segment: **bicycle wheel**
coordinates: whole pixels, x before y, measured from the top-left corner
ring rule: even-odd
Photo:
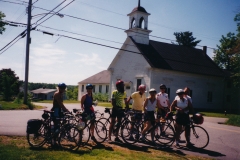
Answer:
[[[109,132],[110,122],[107,118],[101,118],[97,121],[101,121],[105,126],[107,130],[107,132],[108,130]]]
[[[100,121],[99,120],[95,122],[94,133],[95,138],[97,143],[101,143],[105,141],[107,138],[107,129],[105,125]]]
[[[35,147],[37,148],[43,146],[46,142],[45,136],[46,134],[46,130],[43,124],[42,125],[38,131],[37,133],[27,133],[27,140],[29,144],[31,147]]]
[[[173,128],[170,124],[162,123],[158,123],[157,125],[156,123],[154,134],[154,143],[157,145],[172,145],[175,139],[175,132]]]
[[[81,133],[82,138],[81,139],[82,141],[80,145],[83,146],[87,145],[90,139],[90,129],[88,125],[86,125],[84,129],[80,131]]]
[[[121,136],[124,141],[125,142],[129,144],[133,144],[137,142],[139,140],[140,132],[141,132],[140,129],[139,125],[133,124],[131,121],[127,120],[125,121],[124,121],[121,127]]]
[[[60,132],[58,142],[61,148],[68,150],[71,150],[78,149],[80,145],[82,140],[81,137],[82,139],[81,133],[77,128],[76,126],[72,125],[67,125],[65,126],[64,126],[62,130]]]
[[[191,129],[190,134],[190,141],[193,145],[193,147],[201,149],[206,147],[208,145],[209,141],[209,136],[207,132],[203,127],[199,126],[194,126],[194,125],[189,129]]]

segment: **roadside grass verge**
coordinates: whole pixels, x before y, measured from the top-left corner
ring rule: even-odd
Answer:
[[[102,160],[109,159],[120,160],[125,159],[130,160],[134,159],[147,160],[155,160],[159,159],[170,160],[189,159],[194,160],[200,160],[209,159],[203,157],[187,155],[179,153],[179,151],[175,151],[171,150],[167,151],[156,150],[151,148],[143,147],[145,148],[138,147],[130,149],[125,147],[120,146],[111,144],[105,144],[97,146],[91,146],[87,148],[79,149],[80,150],[69,152],[71,151],[54,150],[46,147],[38,149],[33,149],[29,147],[25,137],[11,136],[0,136],[0,155],[1,159],[8,160],[13,160],[17,159],[26,160],[32,159],[36,160],[40,159],[57,160],[64,160],[68,159],[75,160],[80,159]]]
[[[18,103],[14,101],[8,102],[4,101],[0,101],[0,110],[28,110],[29,108],[29,106],[22,103],[23,102]],[[43,107],[31,104],[31,107],[33,107],[33,109],[40,109]]]
[[[240,128],[240,115],[231,115],[227,121],[226,124],[237,126],[239,126]]]

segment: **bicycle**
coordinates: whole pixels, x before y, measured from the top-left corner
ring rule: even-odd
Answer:
[[[65,118],[58,118],[56,119],[63,122],[58,123],[60,124],[59,128],[54,128],[54,126],[53,119],[51,115],[55,113],[52,111],[45,110],[42,112],[44,112],[42,116],[43,119],[39,120],[30,120],[28,121],[27,130],[27,140],[30,146],[33,147],[37,148],[42,147],[45,143],[50,144],[53,148],[55,144],[56,141],[62,148],[66,149],[71,150],[79,147],[79,142],[81,141],[80,137],[81,133],[78,130],[75,125],[70,125],[72,124],[68,123],[70,120],[70,118],[66,116]],[[65,139],[65,141],[62,140]]]
[[[193,145],[194,148],[202,149],[206,147],[209,143],[209,135],[208,133],[203,127],[199,126],[198,122],[194,121],[193,117],[194,116],[190,117],[190,141]],[[166,120],[167,125],[171,125],[172,123],[172,126],[175,121],[176,120],[172,117],[174,116],[171,112],[171,114],[168,118],[167,116],[169,115],[166,116],[167,120],[167,122]],[[181,132],[180,133],[180,137],[182,134],[185,130],[184,126]]]
[[[156,120],[155,124],[146,132],[144,139],[144,141],[152,142],[152,144],[157,145],[171,145],[174,141],[175,134],[174,130],[172,126],[165,126],[165,128],[166,129],[162,130],[163,123],[159,122]],[[128,120],[123,124],[121,133],[124,141],[129,144],[133,144],[137,142],[140,142],[139,138],[142,131],[144,127],[144,125],[143,114],[142,117],[141,121],[133,122]],[[130,126],[132,126],[132,129],[130,129]]]
[[[79,109],[74,109],[74,111],[73,112],[77,114],[75,114],[76,118],[76,123],[78,124],[83,122],[85,123],[81,130],[82,134],[82,141],[84,141],[80,144],[85,145],[89,142],[91,136],[93,136],[90,133],[90,127],[93,122],[94,124],[94,135],[97,135],[94,140],[96,143],[100,143],[104,142],[107,138],[107,130],[104,124],[99,120],[97,120],[94,118],[92,117],[95,117],[95,112],[93,113],[94,115],[90,116],[83,112],[80,112],[83,110]],[[89,122],[86,122],[87,121]]]

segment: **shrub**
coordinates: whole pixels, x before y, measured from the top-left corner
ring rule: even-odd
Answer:
[[[106,94],[100,93],[93,93],[93,100],[99,100],[97,101],[107,102],[108,101],[108,97],[109,95],[105,93]]]

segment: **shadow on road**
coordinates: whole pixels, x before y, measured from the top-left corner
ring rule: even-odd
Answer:
[[[180,149],[184,150],[198,153],[205,154],[212,157],[222,157],[227,156],[223,154],[218,152],[205,149],[190,148],[183,147]]]

